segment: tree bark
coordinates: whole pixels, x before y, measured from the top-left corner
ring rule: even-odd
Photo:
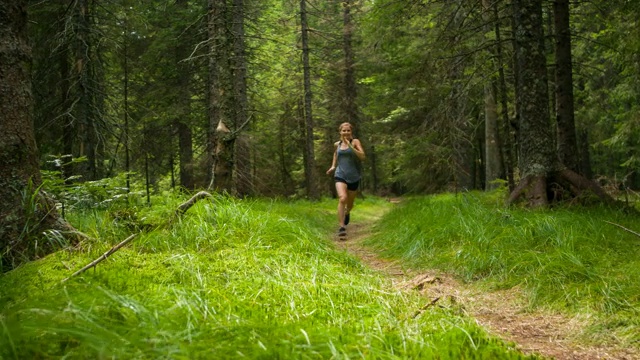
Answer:
[[[174,123],[178,139],[179,155],[179,169],[180,186],[191,191],[194,187],[193,168],[193,138],[192,131],[188,124],[186,124],[184,120],[180,120],[176,119]]]
[[[215,170],[215,188],[219,190],[234,194],[233,173],[233,166],[234,162],[233,153],[233,149],[235,145],[235,138],[229,136],[230,131],[226,127],[224,123],[221,120],[216,131],[217,141],[217,146],[215,152],[216,161]]]
[[[514,171],[515,156],[514,153],[514,141],[513,134],[515,129],[510,120],[509,113],[507,83],[504,68],[504,63],[502,39],[500,21],[495,20],[496,52],[496,57],[499,80],[499,96],[502,109],[501,113],[502,117],[502,123],[501,127],[502,131],[501,141],[503,165],[510,191],[515,188]],[[494,19],[499,19],[497,6],[493,6],[493,15]]]
[[[76,102],[74,114],[77,120],[77,129],[80,140],[79,156],[86,156],[87,161],[77,166],[84,180],[94,180],[98,179],[97,157],[97,137],[96,120],[93,113],[93,109],[95,96],[93,92],[91,67],[94,65],[91,62],[91,54],[92,50],[91,43],[91,32],[90,9],[88,0],[78,0],[75,4],[75,18],[73,22],[75,31],[75,66],[74,70],[76,89]]]
[[[209,124],[207,145],[209,153],[210,178],[208,189],[219,191],[234,192],[233,181],[233,157],[234,139],[226,137],[230,132],[226,124],[230,120],[227,99],[229,93],[228,89],[229,63],[228,54],[229,46],[225,24],[225,20],[227,13],[227,5],[225,0],[208,0],[208,20],[209,64],[209,82],[208,87],[209,103],[208,110]]]
[[[61,221],[54,206],[40,191],[41,180],[33,125],[31,77],[30,71],[31,55],[27,34],[27,0],[0,0],[0,135],[0,212],[0,268],[4,271],[17,266],[20,262],[40,256],[55,250],[55,246],[50,241],[40,241],[38,246],[33,246],[43,232],[50,229],[63,230],[72,230],[67,224]]]
[[[519,163],[523,178],[530,175],[543,176],[553,169],[555,157],[550,129],[548,102],[548,96],[546,62],[542,29],[542,0],[514,0],[516,54],[518,86],[516,90],[516,100],[519,105],[519,133],[520,159]]]
[[[597,184],[567,168],[557,159],[557,152],[553,145],[549,112],[545,51],[542,29],[542,0],[514,0],[513,5],[514,14],[517,74],[516,100],[519,111],[519,131],[521,182],[510,195],[507,203],[512,203],[522,197],[526,197],[531,207],[546,207],[551,201],[555,202],[565,199],[572,199],[588,190],[604,201],[610,203],[615,202]]]
[[[279,175],[282,194],[287,197],[291,195],[295,192],[295,189],[286,185],[294,183],[290,171],[288,168],[287,154],[290,153],[287,151],[286,140],[291,132],[291,130],[287,126],[287,119],[294,118],[292,112],[292,107],[289,103],[285,103],[283,113],[278,124],[278,151]]]
[[[127,15],[125,15],[124,26],[125,32],[123,38],[123,81],[123,106],[124,128],[123,130],[125,158],[126,186],[128,194],[130,191],[130,174],[131,170],[130,163],[130,137],[129,114],[129,63],[128,59],[129,53],[128,51],[130,30]],[[171,170],[173,171],[173,166]]]
[[[2,197],[0,204],[3,225],[0,229],[0,238],[5,246],[5,239],[17,239],[20,232],[20,224],[25,222],[19,191],[27,188],[30,182],[37,185],[41,183],[31,114],[32,110],[32,96],[29,69],[31,58],[31,50],[28,44],[26,31],[27,21],[27,1],[1,0],[0,7],[0,72],[0,130],[3,135],[0,139],[0,193]]]
[[[531,185],[530,206],[546,206],[548,203],[543,179],[553,171],[555,157],[550,130],[545,50],[542,28],[542,0],[515,0],[513,4],[515,33],[517,76],[516,101],[519,109],[519,166],[521,173],[522,182],[514,191],[512,195],[519,194],[523,185]]]
[[[174,119],[173,124],[178,140],[179,166],[180,186],[191,191],[194,187],[193,164],[193,147],[192,132],[189,123],[191,95],[190,90],[190,69],[187,62],[183,61],[189,56],[189,50],[187,42],[183,40],[177,43],[175,49],[175,55],[176,77],[175,81],[176,93],[178,98],[176,103],[177,109],[177,117]],[[181,12],[188,8],[188,2],[185,0],[176,0],[175,4]]]
[[[576,131],[575,127],[573,85],[570,21],[569,0],[555,0],[553,3],[555,35],[555,56],[556,60],[555,73],[556,112],[557,128],[557,137],[558,157],[563,164],[572,170],[577,171],[579,162]]]
[[[207,35],[209,56],[208,57],[208,82],[207,86],[208,104],[207,108],[208,112],[207,150],[208,156],[207,167],[209,170],[207,181],[209,183],[208,190],[213,190],[215,186],[215,170],[217,162],[217,152],[216,154],[218,140],[216,130],[221,118],[220,105],[219,67],[217,54],[218,50],[218,33],[220,29],[219,19],[220,13],[217,0],[208,0]]]
[[[245,7],[244,0],[234,0],[233,23],[233,44],[234,64],[233,75],[234,91],[235,129],[246,123],[248,118],[247,111],[248,107],[247,90],[247,68],[244,21],[245,21]],[[246,136],[242,136],[236,140],[234,150],[235,182],[234,186],[238,195],[242,197],[250,195],[252,190],[251,157],[248,139]]]
[[[577,132],[579,153],[579,173],[589,179],[593,179],[593,171],[591,165],[590,153],[589,138],[589,134],[586,129],[582,129]]]
[[[461,80],[464,76],[465,64],[463,61],[455,61],[450,70],[450,80],[452,84],[451,94],[450,113],[448,115],[451,122],[450,131],[453,150],[453,169],[456,191],[468,191],[476,188],[476,160],[474,152],[474,147],[476,143],[476,137],[477,133],[471,123],[471,112],[467,97]],[[462,11],[458,11],[460,8],[460,1],[453,1],[448,6],[453,6],[455,13],[452,22],[453,29],[461,26],[464,20],[464,15]],[[461,43],[461,35],[457,32],[450,41],[454,44]]]
[[[497,188],[501,185],[495,180],[504,179],[503,163],[499,136],[498,117],[495,98],[494,85],[490,81],[484,86],[485,124],[485,182],[486,180],[485,189],[490,190]]]
[[[484,86],[484,101],[485,123],[485,142],[484,146],[485,152],[485,190],[491,190],[499,187],[500,185],[496,180],[504,178],[504,171],[499,132],[495,85],[494,81],[492,76],[488,76]],[[488,24],[492,21],[491,3],[487,0],[483,0],[483,19],[487,25],[485,25],[485,32],[489,33],[492,27]],[[493,50],[489,50],[489,57],[493,59]],[[493,64],[490,69],[497,68]],[[494,43],[491,47],[499,46]]]

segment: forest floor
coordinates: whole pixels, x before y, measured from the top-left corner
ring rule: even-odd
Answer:
[[[586,345],[574,342],[569,335],[579,333],[586,326],[586,322],[560,314],[541,311],[532,312],[524,310],[522,296],[517,288],[503,291],[486,292],[462,283],[451,275],[435,271],[415,271],[407,269],[397,262],[384,259],[372,250],[361,244],[370,235],[373,221],[361,222],[356,221],[348,226],[348,237],[346,241],[335,239],[336,246],[359,258],[363,263],[389,277],[396,288],[406,291],[418,291],[424,296],[431,300],[429,304],[416,312],[416,316],[430,306],[454,306],[461,309],[490,333],[516,345],[519,350],[526,354],[535,354],[559,360],[589,360],[593,359],[622,360],[640,359],[640,353],[632,349]]]

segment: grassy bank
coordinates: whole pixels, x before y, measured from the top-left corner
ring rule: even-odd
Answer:
[[[562,312],[583,319],[590,325],[582,333],[574,334],[580,341],[605,344],[615,342],[623,346],[640,347],[640,238],[610,223],[619,224],[631,229],[640,230],[640,217],[635,213],[602,207],[581,208],[577,206],[540,211],[504,207],[499,193],[468,193],[464,194],[449,194],[406,200],[377,224],[377,234],[367,242],[388,257],[400,259],[408,266],[418,269],[438,269],[455,274],[466,281],[490,290],[518,287],[524,293],[529,309],[544,308]]]
[[[415,294],[395,290],[388,279],[372,271],[344,252],[336,251],[331,236],[335,226],[335,201],[329,200],[320,203],[237,200],[222,197],[200,202],[172,225],[166,225],[174,210],[184,199],[169,195],[153,200],[154,207],[121,208],[70,214],[71,222],[81,230],[100,239],[84,243],[78,249],[61,251],[44,259],[24,265],[0,277],[0,359],[49,358],[84,359],[88,358],[179,359],[243,358],[260,359],[345,359],[350,358],[381,359],[517,359],[525,357],[501,342],[491,338],[470,319],[455,310],[433,307],[416,315],[430,300]],[[62,283],[61,281],[131,233],[144,229],[143,234],[93,269]],[[371,198],[359,202],[359,221],[389,206],[386,202]]]

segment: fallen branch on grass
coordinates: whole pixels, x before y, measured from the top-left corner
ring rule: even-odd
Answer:
[[[177,216],[181,216],[183,214],[190,208],[198,201],[204,198],[213,198],[213,196],[209,193],[205,191],[200,191],[187,201],[179,206],[175,212]]]
[[[94,260],[90,263],[86,265],[81,269],[77,271],[67,278],[61,282],[65,282],[69,279],[78,275],[95,266],[101,262],[131,241],[136,237],[139,233],[137,234],[133,234],[118,244],[114,246],[98,258]],[[170,225],[176,217],[180,217],[182,215],[198,201],[205,198],[212,198],[212,195],[205,191],[201,191],[196,194],[191,198],[187,201],[179,206],[175,211],[175,215],[169,222]]]
[[[434,306],[440,299],[440,297],[436,297],[429,303],[420,308],[418,311],[416,311],[412,317],[413,318],[415,319],[417,317],[430,307]]]
[[[617,226],[628,232],[637,236],[640,237],[640,233],[634,231],[623,226],[612,222],[607,221],[603,221],[610,224]]]
[[[98,258],[93,261],[74,273],[70,276],[61,282],[65,282],[69,279],[78,275],[95,266],[104,260],[109,256],[115,252],[134,239],[138,234],[133,234],[121,242],[110,249]]]

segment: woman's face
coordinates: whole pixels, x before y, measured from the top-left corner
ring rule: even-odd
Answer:
[[[340,134],[341,138],[348,139],[352,139],[352,130],[350,126],[346,125],[344,126],[342,126],[340,130]]]

